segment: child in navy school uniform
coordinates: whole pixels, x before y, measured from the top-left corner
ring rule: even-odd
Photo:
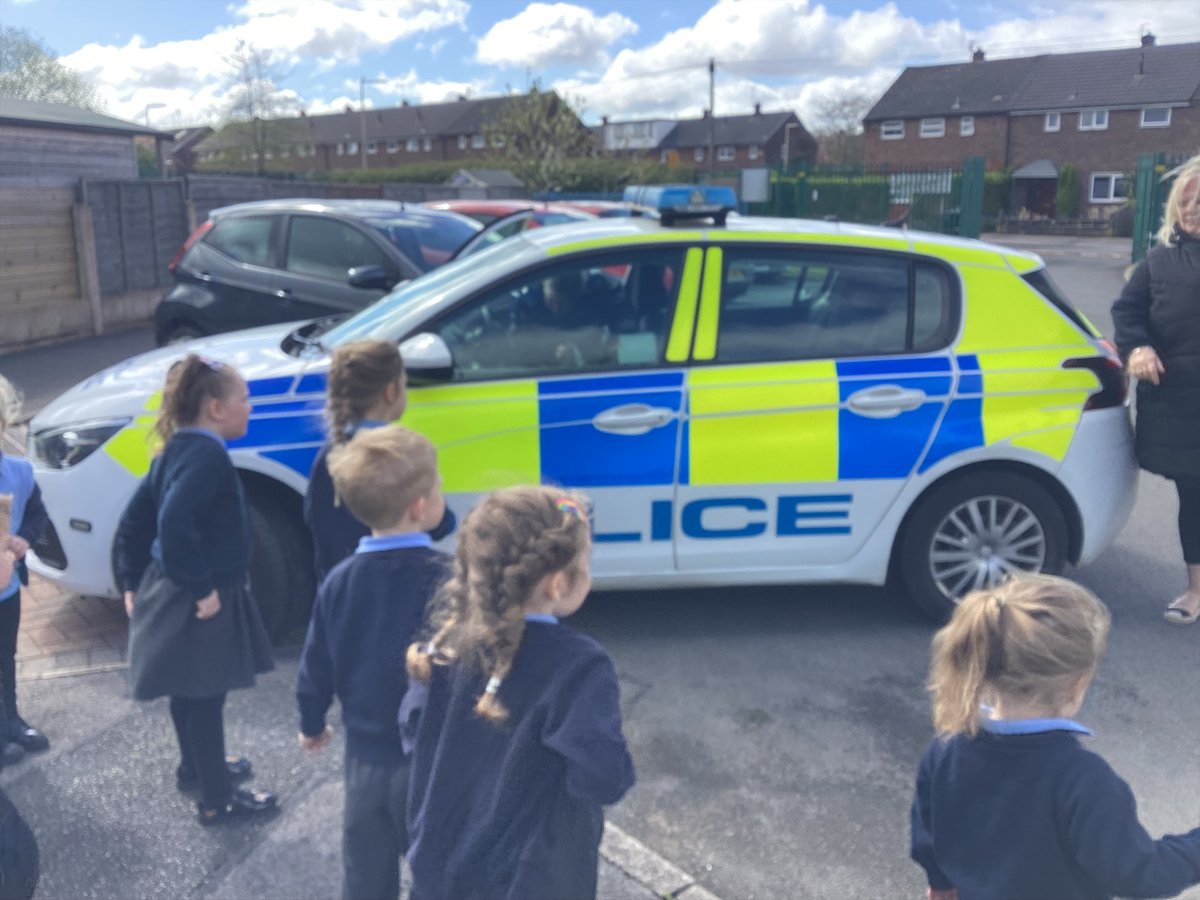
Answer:
[[[356,517],[347,506],[338,502],[328,469],[327,459],[330,452],[347,441],[359,430],[379,427],[399,420],[406,407],[406,384],[402,358],[395,342],[368,340],[340,345],[333,353],[328,377],[326,414],[330,436],[314,461],[303,505],[304,517],[312,535],[317,583],[321,583],[336,564],[354,553],[360,540],[370,534],[371,529]],[[456,524],[453,512],[446,506],[442,519],[430,529],[432,540],[440,540],[452,532]]]
[[[411,645],[408,652],[409,690],[402,705],[400,725],[405,747],[412,756],[408,816],[413,900],[492,898],[587,898],[595,896],[604,804],[616,803],[634,783],[633,765],[622,733],[618,681],[612,662],[601,646],[557,621],[579,610],[589,590],[590,533],[583,498],[547,487],[517,487],[489,494],[467,517],[459,535],[453,575],[433,606],[427,640]]]
[[[23,559],[31,545],[39,539],[49,520],[29,460],[0,454],[0,494],[11,495],[10,520],[6,546],[0,547],[0,551],[11,552],[14,562],[13,571],[0,581],[0,711],[0,766],[19,761],[26,753],[45,750],[50,746],[47,737],[20,717],[16,703],[16,653],[21,611],[21,587],[29,582]],[[20,413],[20,395],[7,379],[0,376],[0,438]]]
[[[403,760],[396,716],[407,684],[402,655],[421,627],[429,599],[449,575],[449,556],[432,548],[428,530],[440,522],[444,512],[434,448],[425,437],[392,425],[359,433],[330,453],[328,467],[338,497],[372,532],[360,540],[354,555],[338,564],[319,588],[301,660],[297,692],[300,711],[300,745],[307,750],[321,750],[331,737],[324,718],[335,694],[340,699],[346,735],[343,843],[344,880],[342,897],[348,900],[378,900],[400,896],[400,858],[408,846],[405,818],[408,766]]]
[[[1087,590],[1062,578],[1025,575],[990,591],[977,591],[962,601],[949,623],[934,637],[930,684],[937,737],[920,764],[912,813],[911,857],[925,869],[932,899],[1007,900],[1014,898],[1084,899],[1173,896],[1200,880],[1200,828],[1154,841],[1139,823],[1132,791],[1101,757],[1083,747],[1080,738],[1093,732],[1074,721],[1106,647],[1111,616],[1101,602]]]
[[[198,818],[204,826],[275,810],[276,798],[270,793],[233,788],[233,783],[252,774],[249,761],[225,756],[223,709],[228,690],[254,686],[256,675],[273,668],[268,637],[246,584],[251,552],[251,532],[241,483],[224,442],[245,435],[251,406],[246,382],[232,366],[192,353],[172,365],[168,371],[156,430],[165,444],[122,515],[115,540],[115,569],[130,617],[129,676],[133,697],[141,701],[168,695],[181,758],[175,780],[181,792],[199,789]]]

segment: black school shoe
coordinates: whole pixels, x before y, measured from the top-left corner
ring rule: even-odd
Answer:
[[[235,783],[248,779],[252,774],[252,766],[250,761],[243,757],[226,757],[226,767],[230,780]],[[178,790],[185,793],[194,791],[199,789],[199,780],[194,771],[186,770],[181,766],[176,770],[176,782]]]
[[[201,803],[197,804],[197,816],[202,825],[207,826],[258,815],[271,814],[278,811],[278,803],[276,795],[268,792],[235,789],[225,806],[214,809],[207,808]]]
[[[48,738],[40,731],[18,717],[11,725],[10,740],[18,745],[26,752],[40,752],[48,749],[50,744]]]
[[[0,742],[0,768],[20,762],[25,757],[25,750],[18,744],[14,742]]]

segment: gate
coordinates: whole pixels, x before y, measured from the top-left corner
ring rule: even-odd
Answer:
[[[1134,195],[1135,213],[1131,257],[1131,262],[1138,263],[1156,242],[1156,234],[1162,223],[1166,199],[1173,183],[1176,169],[1186,161],[1187,157],[1183,155],[1168,157],[1164,152],[1143,154],[1139,156]]]

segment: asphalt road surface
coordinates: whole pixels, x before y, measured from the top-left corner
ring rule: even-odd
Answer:
[[[916,765],[932,733],[923,685],[932,627],[897,593],[883,589],[820,586],[595,594],[574,623],[610,649],[623,682],[627,730],[640,777],[636,787],[608,818],[727,898],[880,898],[924,896],[924,876],[907,858],[909,807]],[[213,834],[192,827],[168,780],[169,730],[163,709],[130,707],[116,674],[25,685],[27,714],[62,734],[51,759],[2,775],[42,836],[48,870],[43,896],[238,896],[240,891],[281,897],[289,884],[307,896],[326,896],[339,861],[335,830],[341,804],[334,760],[312,761],[293,752],[294,718],[287,665],[259,693],[231,700],[233,748],[252,751],[267,783],[284,790],[289,811],[274,823]],[[1161,619],[1162,608],[1184,585],[1171,484],[1143,475],[1136,509],[1116,545],[1097,562],[1069,574],[1104,597],[1115,617],[1110,651],[1080,718],[1097,732],[1090,742],[1133,785],[1145,824],[1155,835],[1200,825],[1200,628],[1171,627]],[[1043,245],[1053,278],[1099,327],[1111,334],[1108,307],[1119,290],[1124,262],[1111,254],[1112,243],[1047,239]],[[53,348],[0,358],[0,371],[61,373]],[[72,365],[95,359],[84,341],[71,353]],[[50,383],[23,384],[30,397],[41,398]]]

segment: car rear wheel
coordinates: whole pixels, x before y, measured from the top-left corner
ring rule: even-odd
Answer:
[[[901,536],[899,570],[904,587],[916,605],[936,620],[945,621],[966,593],[995,586],[1016,572],[1060,573],[1065,566],[1068,540],[1066,521],[1054,498],[1031,478],[1012,472],[975,472],[940,484],[919,501]]]
[[[247,498],[252,536],[252,555],[250,567],[250,589],[272,642],[278,642],[287,637],[292,628],[306,625],[314,591],[312,571],[312,548],[306,534],[295,518],[269,497],[253,493]]]

